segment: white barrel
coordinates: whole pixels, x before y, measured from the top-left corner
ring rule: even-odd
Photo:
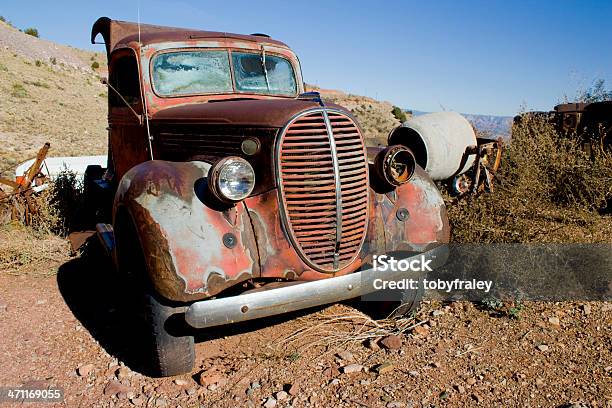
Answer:
[[[396,144],[401,144],[411,149],[417,162],[430,176],[434,180],[444,180],[467,171],[474,164],[475,156],[466,154],[466,149],[477,144],[475,132],[468,120],[458,113],[454,112],[438,112],[413,117],[397,128],[392,131],[389,137],[389,145]]]
[[[41,173],[53,180],[63,171],[70,171],[76,174],[77,178],[82,179],[88,166],[91,165],[99,165],[102,167],[107,167],[107,155],[102,155],[98,156],[87,156],[65,157],[46,157],[41,168]],[[15,171],[15,177],[23,176],[28,169],[34,164],[35,159],[31,159],[20,164]]]

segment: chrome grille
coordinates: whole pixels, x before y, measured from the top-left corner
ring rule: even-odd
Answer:
[[[338,111],[320,109],[303,114],[294,119],[284,130],[279,139],[277,164],[280,194],[286,227],[296,249],[304,261],[316,270],[327,272],[334,272],[347,266],[355,259],[361,247],[367,227],[368,193],[367,162],[363,138],[356,124],[346,115]]]

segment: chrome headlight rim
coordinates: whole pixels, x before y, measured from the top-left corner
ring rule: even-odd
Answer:
[[[410,181],[414,174],[416,166],[416,161],[414,155],[411,150],[402,145],[391,145],[379,152],[375,159],[375,167],[380,178],[393,188],[398,187]],[[396,171],[401,168],[401,174]]]
[[[210,189],[217,199],[226,203],[235,203],[244,200],[252,194],[255,186],[255,172],[249,161],[237,156],[229,156],[218,161],[209,169],[208,182]],[[224,182],[224,177],[227,177],[227,171],[229,171],[232,166],[238,166],[242,167],[242,171],[247,171],[250,175],[250,180],[248,183],[247,188],[242,191],[231,194],[228,190],[228,185],[222,185]],[[239,182],[241,180],[235,180],[235,182]]]

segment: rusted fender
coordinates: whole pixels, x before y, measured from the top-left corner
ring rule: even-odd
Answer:
[[[445,204],[442,196],[436,185],[425,171],[417,165],[412,180],[391,192],[384,194],[378,194],[378,206],[380,206],[381,216],[384,221],[385,243],[386,251],[423,251],[441,243],[448,243],[450,239],[450,228]]]
[[[113,223],[116,230],[121,229],[121,217],[117,217],[120,212],[129,214],[137,231],[144,254],[148,273],[155,288],[162,296],[174,301],[190,301],[215,295],[224,289],[237,283],[260,275],[259,259],[252,227],[244,204],[240,203],[230,208],[212,208],[206,204],[208,195],[206,178],[211,164],[200,162],[171,162],[155,160],[142,163],[129,170],[121,180],[115,198]]]

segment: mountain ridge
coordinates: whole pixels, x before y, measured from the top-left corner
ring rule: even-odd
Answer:
[[[512,116],[502,116],[478,114],[471,114],[461,113],[474,127],[479,132],[479,136],[485,138],[496,139],[500,137],[504,139],[509,139],[510,137],[513,118]],[[415,116],[431,113],[417,110],[405,109],[406,112],[410,112]]]

